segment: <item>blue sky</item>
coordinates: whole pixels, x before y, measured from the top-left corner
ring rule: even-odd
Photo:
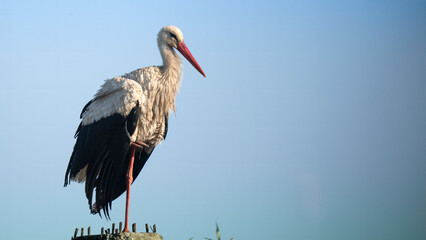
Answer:
[[[185,60],[183,82],[177,101],[177,115],[170,118],[168,137],[154,152],[132,188],[130,221],[137,223],[140,231],[145,223],[154,224],[165,239],[213,238],[217,220],[224,239],[341,239],[426,239],[426,1],[420,1],[171,1],[39,1],[0,1],[0,109],[1,113],[0,136],[1,182],[0,227],[4,239],[24,238],[39,239],[69,239],[76,227],[92,226],[92,234],[124,219],[124,195],[114,202],[110,222],[90,214],[82,185],[75,184],[63,189],[64,174],[74,143],[73,135],[79,123],[79,112],[105,79],[126,73],[141,67],[162,64],[156,43],[156,35],[162,26],[172,24],[181,28],[187,45],[207,75],[206,80]]]

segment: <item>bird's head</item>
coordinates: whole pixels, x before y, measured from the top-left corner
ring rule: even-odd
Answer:
[[[205,77],[207,76],[205,74],[189,50],[184,42],[183,34],[182,33],[178,27],[174,26],[166,26],[161,29],[161,30],[158,35],[158,42],[159,46],[162,46],[167,45],[178,50],[193,66],[196,69]]]

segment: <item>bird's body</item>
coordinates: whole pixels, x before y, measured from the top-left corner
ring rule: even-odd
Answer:
[[[126,189],[126,183],[129,191],[131,182],[136,178],[157,144],[164,140],[167,133],[169,113],[171,109],[175,112],[175,98],[180,86],[182,64],[179,56],[173,48],[178,50],[205,76],[183,42],[183,36],[179,29],[173,26],[167,26],[162,29],[158,35],[158,44],[163,61],[163,66],[152,66],[136,70],[118,77],[106,80],[94,97],[83,109],[81,116],[81,122],[75,135],[77,140],[67,168],[65,179],[65,187],[71,181],[85,182],[85,190],[92,213],[100,213],[101,209],[108,218],[112,201],[123,193]],[[95,190],[96,202],[92,205],[92,195]],[[129,184],[129,174],[133,175]]]
[[[131,142],[140,141],[150,146],[154,146],[161,142],[165,137],[167,121],[170,109],[175,111],[175,97],[180,84],[180,77],[173,79],[163,79],[164,73],[160,67],[152,66],[150,67],[142,68],[131,72],[122,76],[106,80],[97,93],[92,101],[87,108],[82,114],[82,124],[87,125],[116,113],[127,116],[134,107],[139,103],[140,112],[135,133],[131,137]],[[117,103],[120,105],[110,104],[112,103]]]

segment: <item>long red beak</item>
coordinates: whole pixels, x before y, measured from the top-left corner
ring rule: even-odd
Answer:
[[[195,59],[192,55],[191,53],[184,42],[183,40],[182,42],[177,45],[177,50],[192,64],[194,68],[198,70],[205,78],[206,76],[205,74]]]

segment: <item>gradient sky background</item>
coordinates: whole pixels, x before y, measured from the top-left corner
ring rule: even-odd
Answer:
[[[132,188],[130,220],[142,231],[144,223],[155,224],[165,239],[214,238],[216,220],[220,226],[223,239],[253,240],[266,239],[426,239],[426,1],[100,1],[4,1],[0,1],[0,160],[0,227],[2,239],[70,239],[76,227],[92,226],[92,233],[99,233],[101,228],[123,220],[125,201],[124,195],[113,203],[112,222],[90,215],[83,185],[74,183],[63,189],[64,174],[74,143],[73,135],[79,123],[79,112],[105,79],[126,73],[144,66],[162,64],[156,44],[156,35],[162,26],[172,24],[181,28],[187,45],[206,73],[206,80],[186,61],[180,94],[177,98],[177,115],[170,118],[168,138],[155,151]]]

